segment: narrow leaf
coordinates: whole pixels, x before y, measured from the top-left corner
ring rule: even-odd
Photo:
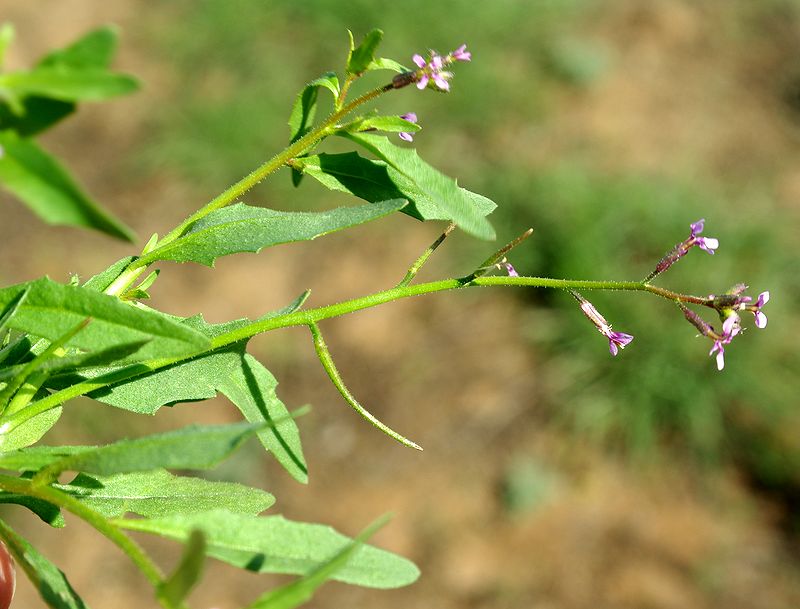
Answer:
[[[361,44],[356,48],[352,48],[352,33],[351,36],[351,50],[349,56],[346,70],[348,74],[358,75],[366,71],[374,60],[375,51],[382,41],[383,31],[379,29],[374,29],[367,34]]]
[[[71,586],[65,575],[52,563],[41,554],[28,542],[0,520],[0,533],[8,546],[17,563],[24,571],[47,605],[55,609],[87,609],[86,605]]]
[[[130,76],[96,68],[73,68],[62,63],[51,66],[42,66],[29,71],[20,71],[0,74],[0,88],[9,90],[14,94],[20,96],[34,95],[67,102],[84,101],[98,101],[135,92],[139,87],[138,81]]]
[[[200,579],[203,569],[206,546],[204,536],[200,530],[194,530],[190,534],[185,546],[180,563],[172,575],[158,586],[157,593],[163,604],[170,607],[179,607]]]
[[[96,448],[91,446],[38,446],[0,453],[0,468],[17,471],[36,471],[54,462],[79,452],[84,452]]]
[[[496,237],[491,225],[475,206],[473,201],[457,184],[455,180],[443,174],[422,160],[414,149],[400,147],[393,144],[384,136],[365,133],[355,133],[339,132],[338,134],[361,145],[387,163],[414,183],[418,189],[435,202],[436,206],[449,215],[449,219],[469,234],[488,241]]]
[[[15,504],[25,507],[38,516],[42,521],[51,526],[56,528],[60,528],[64,526],[64,519],[58,506],[52,504],[37,498],[19,494],[0,492],[0,503],[5,504]]]
[[[156,518],[178,513],[185,514],[208,511],[214,509],[224,509],[236,513],[256,515],[272,506],[275,500],[272,495],[262,490],[235,483],[211,481],[195,477],[177,476],[161,469],[152,471],[128,473],[105,477],[81,474],[67,485],[60,485],[60,489],[71,494],[87,505],[107,518],[120,517],[129,512],[149,518]]]
[[[123,360],[131,356],[144,346],[149,341],[143,340],[112,347],[95,352],[52,358],[40,363],[35,369],[51,373],[63,370],[78,370],[84,367],[106,366]],[[0,368],[0,382],[22,373],[25,369],[26,364],[18,364],[4,368]]]
[[[21,291],[4,306],[0,312],[0,334],[4,333],[10,322],[29,292],[29,288],[26,288]]]
[[[418,131],[422,128],[417,124],[404,119],[399,116],[369,116],[353,123],[349,129],[353,131],[364,131],[375,130],[395,133],[400,132],[414,132]]]
[[[84,287],[62,285],[45,278],[24,284],[20,284],[0,290],[0,309],[4,309],[24,291],[28,289],[28,294],[9,323],[8,327],[54,341],[88,317],[92,317],[92,323],[68,341],[67,346],[89,351],[99,351],[122,345],[146,341],[136,352],[135,357],[142,360],[191,354],[208,347],[209,341],[203,334],[158,313],[133,307],[115,298]]]
[[[189,261],[211,266],[218,257],[241,252],[258,252],[264,248],[285,243],[308,240],[382,217],[403,207],[407,201],[395,199],[374,204],[355,207],[344,207],[322,212],[284,212],[250,206],[240,203],[214,211],[191,226],[186,234],[142,257],[142,263],[150,263],[158,260]]]
[[[367,528],[335,555],[303,577],[272,590],[255,601],[246,609],[291,609],[311,600],[316,589],[333,577],[335,573],[342,569],[355,551],[359,547],[387,522],[387,518],[382,518]]]
[[[91,289],[102,293],[130,264],[136,257],[130,256],[121,259],[99,273],[93,276],[83,284],[83,287]]]
[[[239,366],[217,385],[218,389],[238,407],[246,420],[252,423],[268,423],[269,427],[264,428],[258,432],[259,439],[264,447],[273,453],[275,457],[292,476],[301,483],[308,483],[308,472],[301,445],[298,426],[283,403],[276,395],[277,382],[273,375],[251,355],[245,354]]]
[[[114,520],[116,525],[127,529],[146,532],[185,542],[193,529],[201,529],[206,535],[208,555],[238,567],[260,572],[308,575],[346,548],[353,541],[328,526],[290,521],[280,516],[253,517],[222,511],[214,511],[192,515],[180,515],[159,519]],[[367,545],[362,545],[354,551],[346,565],[332,575],[333,579],[352,584],[377,588],[392,588],[408,585],[418,579],[419,571],[413,563],[392,553]]]
[[[260,426],[244,423],[227,425],[209,426],[190,425],[179,430],[147,436],[131,440],[124,440],[91,450],[78,453],[53,463],[39,473],[46,472],[49,477],[68,470],[108,476],[116,474],[161,469],[208,469],[222,461],[233,452],[248,438],[259,430]]]
[[[339,94],[339,82],[334,72],[327,72],[322,76],[305,85],[297,97],[293,106],[288,123],[290,130],[290,142],[292,143],[297,140],[310,130],[316,113],[316,104],[320,87],[327,88],[336,99]]]
[[[43,220],[49,223],[92,228],[124,240],[133,241],[135,237],[131,230],[112,216],[86,195],[58,161],[47,153],[31,140],[20,138],[12,131],[0,131],[0,144],[4,152],[0,159],[0,183],[20,199]]]

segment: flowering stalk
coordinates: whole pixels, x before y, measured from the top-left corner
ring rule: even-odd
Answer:
[[[644,281],[648,282],[658,275],[665,271],[681,258],[687,254],[692,247],[697,246],[708,253],[713,255],[719,245],[719,241],[715,238],[703,237],[698,237],[703,230],[704,226],[704,218],[690,225],[690,236],[685,240],[678,244],[660,260],[656,267]]]

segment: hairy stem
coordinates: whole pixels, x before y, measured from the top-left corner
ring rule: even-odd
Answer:
[[[412,285],[402,285],[361,297],[317,308],[301,310],[256,321],[213,338],[210,347],[205,352],[174,358],[163,358],[130,365],[68,387],[29,405],[24,409],[0,420],[0,446],[2,434],[9,432],[33,417],[58,406],[71,399],[114,384],[170,366],[250,338],[258,334],[281,328],[296,326],[309,326],[323,320],[343,315],[409,297],[476,286],[491,287],[499,286],[553,288],[567,290],[604,290],[648,292],[674,302],[685,302],[695,304],[707,304],[707,298],[680,294],[666,289],[635,281],[572,280],[537,277],[504,277],[500,276],[478,277],[469,276],[462,278],[454,278]]]

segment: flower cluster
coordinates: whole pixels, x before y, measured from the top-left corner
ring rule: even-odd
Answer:
[[[453,75],[451,72],[444,70],[447,66],[457,61],[471,61],[471,53],[465,50],[467,45],[463,44],[459,48],[444,56],[440,55],[435,51],[430,51],[428,61],[421,54],[415,54],[412,59],[419,69],[415,72],[413,79],[417,87],[421,90],[426,88],[432,83],[437,90],[445,91],[449,91],[450,87],[449,82]]]

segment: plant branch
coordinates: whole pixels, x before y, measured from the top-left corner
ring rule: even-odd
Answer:
[[[114,384],[164,368],[250,338],[258,334],[281,328],[297,326],[309,326],[320,321],[410,297],[477,286],[486,287],[506,286],[511,287],[529,287],[586,290],[604,290],[648,292],[671,301],[707,305],[707,298],[685,295],[637,281],[574,280],[537,277],[512,277],[494,276],[473,278],[471,275],[463,278],[453,278],[418,284],[398,286],[354,299],[312,309],[301,310],[256,321],[213,338],[210,346],[206,351],[182,357],[157,359],[130,365],[65,388],[31,404],[22,410],[7,416],[0,426],[0,436],[18,427],[33,417],[58,406],[71,399]]]
[[[350,406],[367,421],[384,433],[404,445],[422,451],[421,447],[384,424],[361,405],[346,386],[335,364],[317,324],[312,322],[308,324],[313,338],[315,349],[322,365],[335,387]]]

